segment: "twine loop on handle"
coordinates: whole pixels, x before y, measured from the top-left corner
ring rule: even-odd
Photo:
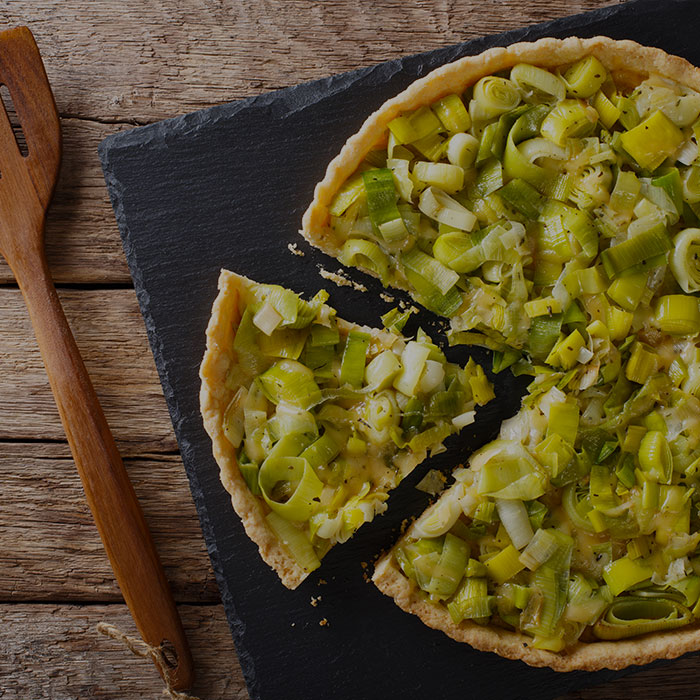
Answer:
[[[176,663],[170,659],[168,648],[163,644],[157,647],[151,645],[137,637],[129,636],[111,624],[100,622],[97,626],[97,631],[106,636],[121,642],[134,654],[139,657],[151,659],[160,672],[165,686],[163,693],[172,700],[200,700],[195,696],[177,691],[172,687],[169,677],[169,670]]]

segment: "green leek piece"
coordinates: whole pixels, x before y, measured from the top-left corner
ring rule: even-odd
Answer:
[[[313,371],[295,360],[283,359],[273,365],[257,378],[267,399],[276,404],[283,401],[306,410],[317,403],[321,398],[321,392],[314,379]]]
[[[534,164],[520,151],[520,144],[538,133],[542,122],[549,110],[546,106],[540,105],[530,109],[519,117],[511,129],[507,138],[503,161],[504,168],[509,177],[522,179],[536,187],[543,187],[552,175],[542,167]]]
[[[400,311],[398,307],[395,307],[381,317],[384,328],[397,334],[401,333],[406,323],[412,314],[412,310]]]
[[[607,290],[607,296],[613,301],[624,309],[631,312],[635,311],[644,296],[646,292],[649,275],[648,271],[640,271],[618,277],[610,285]]]
[[[626,454],[615,472],[619,482],[629,489],[633,487],[636,482],[634,470],[634,459],[631,454]]]
[[[418,207],[423,214],[437,222],[451,226],[463,231],[471,231],[477,220],[475,215],[456,200],[440,189],[431,186],[425,189],[420,195]]]
[[[649,579],[653,572],[653,568],[642,560],[636,559],[633,560],[626,556],[616,560],[604,567],[603,574],[603,578],[614,596],[616,596],[635,585]]]
[[[616,278],[625,271],[641,264],[646,263],[670,250],[673,246],[662,223],[642,232],[635,236],[605,250],[600,254],[606,273],[611,280]]]
[[[345,241],[338,259],[344,265],[369,270],[375,274],[381,281],[383,285],[387,286],[389,279],[389,260],[376,243],[365,239],[351,239]]]
[[[588,98],[595,94],[603,84],[607,78],[607,71],[600,61],[594,55],[589,55],[577,62],[567,70],[563,77],[567,87],[567,92],[575,97],[582,98]]]
[[[565,512],[574,527],[585,532],[593,532],[594,528],[587,516],[591,512],[592,508],[588,491],[586,491],[584,497],[579,499],[577,492],[579,486],[575,483],[570,483],[564,489],[562,495],[562,503]]]
[[[526,507],[521,500],[496,499],[496,505],[499,517],[514,547],[519,550],[528,545],[533,536],[533,531],[529,519]]]
[[[642,440],[648,430],[645,426],[635,425],[629,425],[627,429],[624,440],[620,448],[625,452],[632,453],[637,453]]]
[[[470,114],[473,120],[488,120],[515,109],[521,101],[520,92],[514,83],[507,79],[495,76],[488,76],[480,79],[474,86],[472,102],[470,104]]]
[[[673,460],[671,449],[665,436],[664,432],[657,430],[649,430],[644,436],[640,443],[638,457],[641,469],[648,473],[650,477],[655,479],[658,483],[665,484],[670,484],[673,473]]]
[[[388,127],[399,145],[404,144],[411,143],[435,134],[441,130],[442,125],[438,117],[427,107],[423,107],[410,114],[398,117],[388,123]]]
[[[563,100],[566,95],[566,86],[561,78],[549,71],[529,64],[517,64],[511,69],[510,78],[520,89],[526,93],[531,93],[540,101],[550,101],[553,97],[558,101]]]
[[[404,433],[417,433],[420,429],[423,422],[424,412],[424,406],[423,401],[416,396],[412,396],[408,401],[404,409],[401,423],[401,427]]]
[[[462,304],[462,297],[456,286],[452,287],[445,295],[429,280],[421,274],[410,269],[406,268],[404,272],[409,283],[415,291],[415,295],[418,301],[428,309],[439,315],[449,318],[457,311]]]
[[[658,631],[678,628],[690,624],[693,620],[693,615],[689,609],[677,602],[668,598],[646,598],[631,596],[618,598],[611,604],[603,617],[593,626],[593,634],[600,639],[611,640],[623,639]]]
[[[328,465],[341,451],[341,446],[336,442],[328,431],[327,431],[301,453],[299,458],[306,459],[313,469],[322,466]]]
[[[657,372],[659,358],[657,354],[647,346],[639,341],[635,341],[633,345],[631,354],[625,369],[625,375],[628,380],[641,384],[643,384]]]
[[[541,131],[543,136],[560,146],[566,146],[567,139],[586,136],[594,130],[598,116],[595,110],[581,100],[567,99],[557,103],[542,122]]]
[[[525,312],[529,318],[533,318],[544,315],[550,315],[562,312],[561,302],[557,299],[553,297],[544,297],[526,302],[523,306]]]
[[[575,403],[564,402],[551,404],[547,429],[547,437],[557,434],[572,445],[574,445],[578,431],[579,419],[579,408]]]
[[[369,346],[370,338],[369,334],[358,331],[351,331],[348,335],[342,358],[339,379],[341,385],[348,384],[354,387],[361,387],[364,380],[366,355]]]
[[[543,207],[543,199],[537,190],[529,184],[523,180],[517,178],[512,180],[506,185],[498,191],[499,196],[510,205],[530,220],[537,220]]]
[[[519,442],[507,440],[496,440],[480,450],[472,456],[472,460],[484,461],[480,468],[479,475],[478,493],[496,498],[507,499],[532,500],[542,495],[546,489],[547,477],[540,465]]]
[[[244,405],[248,395],[248,391],[243,387],[239,387],[230,402],[225,411],[223,419],[223,428],[224,434],[228,441],[237,449],[240,445],[244,436],[244,422],[245,416],[244,409]]]
[[[362,175],[367,198],[367,204],[370,218],[374,227],[382,239],[390,242],[403,239],[407,236],[407,230],[397,206],[397,194],[392,172],[389,168],[366,170]]]
[[[365,369],[365,382],[367,386],[371,387],[373,391],[382,391],[390,387],[395,377],[401,369],[401,364],[395,353],[390,350],[386,350],[375,356],[367,365]]]
[[[480,365],[475,365],[475,376],[469,378],[469,383],[472,393],[472,397],[476,404],[480,406],[484,406],[495,397],[492,385],[488,380],[483,370]]]
[[[641,120],[634,101],[627,97],[620,95],[615,98],[615,104],[620,111],[619,121],[623,128],[627,130],[631,130],[639,124]]]
[[[609,306],[606,313],[606,322],[612,340],[623,340],[629,333],[633,320],[633,313],[625,311],[614,306]]]
[[[448,532],[445,536],[442,551],[439,559],[433,571],[431,580],[427,589],[430,594],[443,598],[447,598],[454,594],[465,573],[468,557],[469,548],[466,542]]]
[[[543,361],[549,354],[559,338],[562,322],[562,314],[553,314],[550,316],[540,316],[533,319],[529,330],[528,343],[527,345],[529,352],[533,359]]]
[[[253,495],[262,495],[258,481],[259,468],[257,464],[251,463],[240,463],[239,468],[240,472],[244,479],[248,488]]]
[[[462,133],[456,133],[448,139],[446,149],[447,158],[450,163],[466,170],[473,166],[479,149],[479,142],[475,137],[470,134]]]
[[[556,344],[545,360],[546,363],[561,367],[565,369],[571,369],[577,364],[580,351],[585,345],[585,341],[578,329],[576,329]]]
[[[520,555],[520,560],[526,567],[532,571],[536,570],[540,566],[546,563],[559,547],[559,541],[556,536],[552,533],[552,530],[539,528],[534,534],[532,538]]]
[[[329,326],[318,324],[314,324],[311,329],[310,342],[312,347],[335,346],[339,342],[340,336],[337,324]]]
[[[700,291],[700,228],[686,228],[676,235],[673,241],[673,251],[670,258],[670,266],[674,276],[685,293],[692,293]]]
[[[414,166],[413,170],[413,174],[416,179],[428,185],[435,186],[448,193],[455,193],[462,189],[464,185],[464,169],[459,166],[446,163],[437,163],[421,161],[417,161]]]
[[[622,144],[625,149],[637,162],[641,167],[650,170],[654,170],[661,165],[666,158],[674,155],[684,139],[682,132],[661,111],[657,111],[635,127],[623,133],[620,138]]]
[[[537,568],[532,577],[532,585],[533,593],[528,604],[521,617],[521,626],[522,630],[536,637],[543,638],[552,638],[566,607],[568,590],[568,584],[573,546],[573,539],[559,530],[550,530],[551,534],[557,538],[559,542],[558,548],[545,564]],[[561,637],[560,643],[553,648],[562,649]]]
[[[447,605],[448,611],[454,623],[458,624],[465,619],[471,619],[479,621],[488,619],[491,614],[491,599],[488,595],[488,587],[487,580],[482,577],[474,577],[468,575],[462,582],[455,596]]]
[[[407,396],[412,397],[416,392],[427,361],[430,354],[430,348],[420,343],[413,341],[409,341],[403,351],[401,360],[402,369],[393,382],[393,386],[399,391]]]
[[[268,457],[260,467],[259,476],[259,484],[264,500],[273,511],[285,519],[295,521],[307,521],[314,511],[324,485],[317,476],[307,460],[300,457],[282,457],[272,458]]]
[[[511,366],[521,359],[522,353],[519,351],[509,347],[501,351],[494,351],[493,356],[492,373],[497,374]]]
[[[504,184],[503,171],[503,167],[500,161],[494,158],[489,158],[480,169],[474,187],[476,194],[481,197],[485,197],[501,188]]]
[[[459,274],[431,256],[423,252],[417,246],[406,252],[401,255],[401,261],[404,267],[413,272],[422,276],[442,294],[446,294],[459,280]]]
[[[596,94],[592,102],[593,106],[599,114],[601,124],[609,131],[621,116],[621,111],[605,94],[601,89]]]
[[[364,194],[365,190],[362,174],[360,174],[349,179],[336,194],[333,199],[329,208],[329,213],[333,216],[341,216],[348,208]]]
[[[312,545],[306,534],[297,528],[291,523],[273,511],[266,516],[266,521],[277,537],[287,549],[300,567],[306,572],[310,572],[316,569],[320,566],[320,561],[314,550]]]
[[[681,180],[680,174],[677,168],[673,167],[668,169],[664,174],[651,180],[652,186],[659,187],[665,191],[673,203],[677,211],[681,213],[683,206],[683,184]]]
[[[547,468],[551,480],[556,480],[559,475],[564,473],[571,464],[574,459],[573,441],[566,440],[556,432],[552,432],[537,447],[535,451],[537,459]]]
[[[467,110],[460,96],[456,94],[452,94],[445,97],[430,106],[438,117],[446,130],[451,134],[455,134],[461,132],[465,132],[471,127],[471,119]]]
[[[494,556],[483,562],[487,570],[489,576],[498,584],[503,584],[525,568],[525,565],[520,561],[519,552],[511,543]]]
[[[664,332],[674,335],[692,336],[700,332],[700,308],[697,297],[682,295],[667,295],[660,298],[656,304],[654,318],[654,325]]]
[[[638,199],[641,188],[641,184],[634,172],[620,170],[613,190],[610,196],[609,204],[611,208],[618,212],[625,214],[631,214]]]

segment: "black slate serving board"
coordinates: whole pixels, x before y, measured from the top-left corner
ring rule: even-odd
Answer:
[[[442,700],[549,698],[621,675],[610,672],[559,674],[477,651],[453,641],[400,610],[364,578],[364,566],[393,542],[403,519],[421,512],[429,499],[413,487],[429,467],[447,470],[496,434],[501,421],[516,411],[523,388],[506,371],[496,379],[498,400],[480,411],[477,423],[449,442],[449,449],[407,479],[391,497],[389,512],[361,530],[350,542],[331,551],[320,568],[294,592],[284,588],[245,535],[220,481],[198,410],[199,369],[219,268],[225,267],[261,282],[278,283],[309,295],[325,286],[342,317],[373,326],[391,305],[380,300],[378,281],[353,273],[369,290],[369,294],[338,287],[318,277],[318,263],[336,271],[338,264],[308,247],[297,234],[301,217],[326,166],[367,115],[414,80],[445,62],[495,46],[547,36],[607,36],[633,39],[682,56],[700,66],[700,4],[695,0],[638,1],[473,41],[227,104],[111,136],[100,145],[100,156],[134,283],[201,523],[251,697],[262,700],[360,700],[438,698]],[[412,320],[441,338],[437,320],[426,312]],[[297,242],[305,257],[291,256],[286,244]],[[474,350],[474,357],[490,366],[488,353]],[[466,350],[451,350],[451,359],[466,359]],[[310,597],[321,597],[314,608]]]

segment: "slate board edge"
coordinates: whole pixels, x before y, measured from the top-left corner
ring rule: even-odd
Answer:
[[[227,118],[252,105],[261,106],[275,103],[281,99],[290,112],[296,112],[349,87],[357,80],[369,75],[386,79],[401,70],[405,61],[424,59],[430,70],[454,59],[455,53],[476,55],[486,48],[485,44],[499,46],[530,40],[533,34],[545,37],[549,31],[580,30],[595,22],[607,19],[620,13],[634,11],[639,15],[657,6],[657,0],[632,0],[626,3],[536,24],[385,62],[285,88],[231,103],[219,105],[108,136],[99,144],[98,151],[111,200],[150,344],[187,473],[209,554],[250,696],[255,700],[259,698],[254,659],[246,650],[242,635],[244,624],[239,620],[233,598],[219,562],[219,557],[210,519],[201,495],[201,487],[195,470],[188,467],[189,441],[180,439],[179,423],[183,420],[175,393],[171,385],[150,309],[150,297],[143,282],[136,249],[131,245],[129,227],[122,203],[120,182],[111,174],[110,157],[112,151],[141,145],[147,132],[149,140],[164,143],[171,134],[182,136],[204,121],[214,122],[223,117]],[[620,675],[637,671],[641,667],[631,667],[622,671]],[[666,0],[667,3],[682,4],[685,0]]]

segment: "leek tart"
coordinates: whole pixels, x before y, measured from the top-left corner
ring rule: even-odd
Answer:
[[[454,638],[502,655],[558,670],[619,668],[700,649],[700,524],[697,474],[700,452],[698,375],[700,203],[700,72],[684,60],[632,42],[598,37],[517,44],[456,61],[427,75],[374,113],[331,163],[303,220],[303,236],[327,253],[409,293],[422,305],[450,321],[450,342],[483,345],[494,350],[494,368],[534,377],[519,415],[503,425],[500,438],[472,456],[468,467],[455,470],[455,483],[378,563],[373,581],[400,606]]]
[[[450,362],[422,331],[411,341],[394,332],[357,326],[337,318],[323,290],[308,302],[280,286],[259,284],[223,270],[207,333],[207,349],[201,367],[201,410],[224,484],[250,538],[258,544],[262,557],[278,574],[285,585],[294,589],[319,563],[333,544],[347,540],[360,526],[385,510],[387,494],[431,452],[439,451],[446,438],[474,421],[475,407],[493,398],[493,391],[481,367],[471,361],[464,369]],[[386,321],[395,329],[401,326],[400,314]]]

